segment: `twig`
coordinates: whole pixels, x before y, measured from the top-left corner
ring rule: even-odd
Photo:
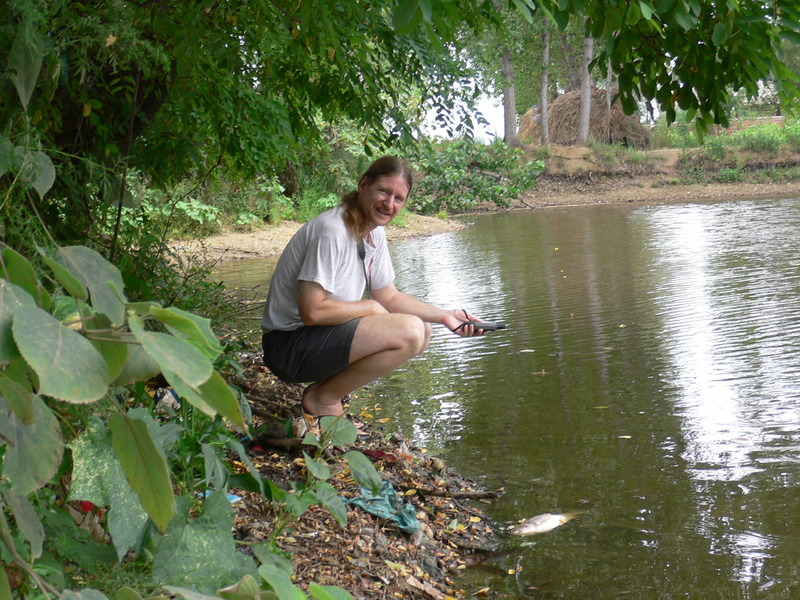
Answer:
[[[491,491],[478,491],[474,492],[462,491],[451,491],[408,486],[399,486],[405,490],[414,490],[420,494],[423,495],[456,499],[477,499],[498,498],[505,492],[503,490]]]

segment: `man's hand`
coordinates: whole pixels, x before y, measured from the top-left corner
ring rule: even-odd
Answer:
[[[469,321],[480,321],[480,319],[463,309],[454,309],[446,312],[441,322],[453,332],[462,337],[470,337],[484,334],[483,330],[478,330],[471,324],[464,324]]]

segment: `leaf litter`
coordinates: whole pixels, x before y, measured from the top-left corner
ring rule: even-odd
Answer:
[[[442,600],[465,597],[477,592],[459,589],[456,573],[481,555],[496,552],[500,544],[491,522],[479,508],[504,492],[486,490],[451,470],[440,458],[432,456],[390,430],[391,424],[379,417],[379,407],[372,407],[356,417],[364,423],[365,436],[361,436],[352,448],[333,450],[327,457],[332,475],[327,481],[345,501],[359,495],[359,485],[351,475],[343,455],[348,450],[355,449],[367,456],[384,480],[390,482],[404,501],[412,504],[421,526],[413,535],[404,534],[391,520],[377,518],[358,508],[347,507],[347,525],[341,526],[330,512],[320,506],[313,506],[285,528],[280,529],[282,514],[257,494],[233,490],[242,499],[234,504],[237,514],[234,522],[235,536],[240,542],[253,543],[274,540],[278,548],[291,554],[295,575],[294,583],[304,589],[312,582],[322,585],[335,585],[351,593],[354,598],[397,598]],[[256,434],[248,443],[248,454],[262,476],[283,490],[290,490],[294,482],[303,482],[307,476],[303,450],[312,451],[298,439],[291,437],[291,419],[299,415],[299,402],[303,387],[283,384],[254,358],[232,383],[240,387],[250,402]]]

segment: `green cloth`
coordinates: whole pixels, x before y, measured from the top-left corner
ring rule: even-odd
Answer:
[[[361,495],[348,500],[348,504],[362,509],[372,515],[395,522],[400,530],[406,533],[412,534],[420,528],[420,523],[416,516],[416,512],[413,505],[402,500],[390,482],[383,481],[378,494],[373,494],[370,489],[361,485],[360,490]]]

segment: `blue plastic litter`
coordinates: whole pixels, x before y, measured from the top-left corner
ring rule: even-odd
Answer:
[[[405,533],[412,534],[420,528],[420,523],[416,516],[416,511],[411,504],[403,501],[389,481],[383,481],[377,494],[373,494],[369,488],[361,486],[360,491],[361,495],[347,500],[347,504],[360,508],[372,515],[392,521]]]

